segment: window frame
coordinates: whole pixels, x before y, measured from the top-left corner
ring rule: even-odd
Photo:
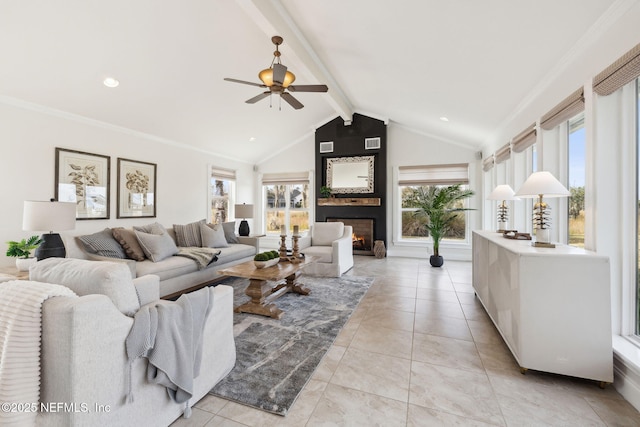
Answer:
[[[311,186],[309,182],[292,182],[282,183],[268,182],[266,183],[262,182],[263,212],[262,218],[264,234],[268,236],[276,236],[280,235],[280,230],[274,231],[270,231],[267,225],[269,213],[272,212],[284,211],[284,223],[288,235],[292,233],[293,227],[291,223],[291,213],[300,212],[307,212],[307,226],[310,227],[312,222],[312,203]],[[285,188],[284,207],[275,206],[277,203],[272,207],[268,207],[268,187],[272,186],[282,186]],[[307,202],[307,206],[299,208],[291,207],[291,199],[292,187],[300,185],[306,186]],[[300,228],[300,233],[304,234],[308,232],[309,228],[305,229]]]
[[[414,247],[424,247],[431,248],[433,241],[430,236],[422,238],[413,238],[409,239],[403,238],[402,227],[402,213],[405,211],[415,210],[412,208],[403,208],[402,199],[402,188],[410,186],[419,186],[422,184],[417,184],[413,185],[404,183],[400,183],[401,168],[430,168],[445,167],[448,165],[436,165],[424,165],[414,166],[404,165],[395,168],[394,190],[395,194],[393,199],[394,207],[393,211],[397,220],[393,220],[393,241],[394,245]],[[473,225],[471,219],[470,210],[463,211],[465,223],[465,235],[464,239],[455,239],[443,238],[440,244],[441,247],[466,247],[471,244],[471,229]],[[471,164],[466,164],[467,170],[467,176],[471,178],[473,169]],[[471,179],[468,178],[466,182],[459,183],[471,189]],[[470,208],[471,203],[468,197],[464,202],[466,208]],[[435,183],[431,185],[447,185]],[[476,198],[479,193],[476,192]]]
[[[581,129],[585,131],[584,146],[584,180],[583,188],[585,193],[587,189],[586,174],[586,137],[585,116],[585,112],[583,111],[570,119],[566,122],[566,179],[565,186],[570,192],[571,186],[570,180],[571,170],[571,140],[573,132],[577,131]],[[583,206],[585,221],[582,245],[572,245],[570,242],[571,208],[571,199],[570,195],[567,199],[566,219],[566,235],[565,237],[567,245],[584,248],[585,239],[584,235],[587,231],[586,224],[586,219],[587,213]]]

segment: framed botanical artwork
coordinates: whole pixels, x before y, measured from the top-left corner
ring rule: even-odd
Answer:
[[[118,178],[117,193],[117,218],[148,217],[156,217],[156,164],[126,159],[118,158],[117,171]]]
[[[60,148],[55,148],[55,198],[61,202],[71,202],[76,204],[76,220],[110,219],[110,157],[102,155]]]

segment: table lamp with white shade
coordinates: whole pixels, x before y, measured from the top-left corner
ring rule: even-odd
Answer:
[[[23,222],[23,230],[34,231],[50,231],[42,235],[43,243],[36,249],[35,254],[38,261],[51,257],[66,257],[66,251],[64,244],[60,235],[53,231],[63,231],[75,229],[76,213],[76,203],[57,202],[52,199],[51,201],[24,201]]]
[[[498,206],[498,215],[497,232],[503,232],[508,230],[508,207],[505,201],[512,200],[520,200],[515,194],[514,190],[508,184],[503,184],[498,186],[488,195],[487,200],[496,200],[501,202]]]
[[[250,232],[249,223],[245,220],[248,218],[253,218],[253,212],[254,208],[253,204],[235,204],[235,218],[243,218],[240,223],[238,233],[241,236],[249,236]]]
[[[539,171],[531,174],[516,193],[516,196],[524,198],[538,198],[538,202],[534,204],[533,215],[534,226],[536,229],[536,240],[531,244],[534,246],[552,248],[556,246],[550,242],[550,209],[547,204],[543,202],[543,197],[551,198],[562,197],[568,197],[570,193],[549,171]]]

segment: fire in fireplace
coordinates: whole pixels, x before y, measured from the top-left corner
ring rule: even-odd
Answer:
[[[353,253],[360,255],[374,255],[373,249],[374,235],[374,220],[369,218],[365,219],[341,218],[328,218],[327,222],[342,222],[345,224],[353,227],[352,239],[353,245]]]

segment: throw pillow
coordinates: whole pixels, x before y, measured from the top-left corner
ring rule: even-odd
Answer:
[[[184,225],[173,225],[176,237],[177,246],[184,247],[202,247],[203,245],[201,236],[200,225],[205,225],[205,221],[203,218],[202,220]]]
[[[83,244],[87,252],[98,255],[113,258],[126,259],[126,254],[123,248],[114,238],[110,229],[106,227],[104,230],[90,235],[79,236],[78,238]]]
[[[239,241],[235,233],[235,228],[236,226],[235,221],[231,221],[233,222],[226,222],[222,224],[225,236],[227,242],[231,244],[235,244],[239,243]],[[210,226],[212,225],[214,224],[210,224]]]
[[[112,234],[116,241],[121,245],[125,252],[128,257],[136,261],[144,261],[145,257],[145,253],[140,246],[134,231],[120,227],[112,229]]]
[[[166,233],[167,233],[167,231],[163,225],[156,222],[154,223],[149,224],[142,226],[133,226],[133,230],[141,231],[145,233],[160,235]]]
[[[228,243],[225,236],[224,230],[222,226],[218,224],[214,225],[213,224],[207,225],[201,222],[200,229],[202,241],[202,247],[217,248],[221,248],[228,247]]]
[[[160,234],[153,234],[135,230],[136,237],[147,258],[154,262],[158,262],[177,253],[178,249],[175,243],[168,233]]]

